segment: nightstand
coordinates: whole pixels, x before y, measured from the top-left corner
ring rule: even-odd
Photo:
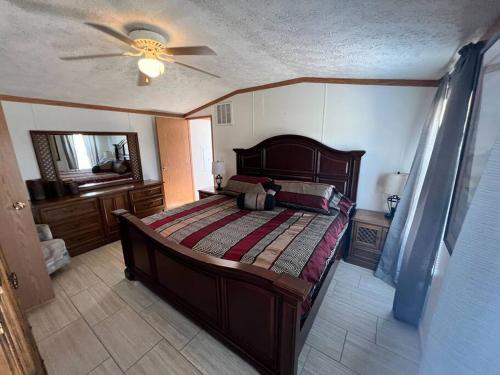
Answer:
[[[381,212],[358,209],[352,219],[351,236],[351,240],[349,250],[345,260],[350,263],[366,268],[374,270],[376,269],[384,245],[388,230],[392,221],[385,217],[385,213]]]
[[[215,187],[207,187],[209,188],[200,189],[198,190],[199,198],[200,199],[206,198],[211,196],[216,195],[220,193],[221,192],[217,191]]]

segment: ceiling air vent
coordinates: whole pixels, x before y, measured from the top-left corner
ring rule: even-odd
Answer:
[[[216,105],[216,124],[219,125],[232,125],[232,106],[231,102],[224,102],[226,103],[221,103]]]

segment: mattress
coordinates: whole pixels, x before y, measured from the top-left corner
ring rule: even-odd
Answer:
[[[308,300],[303,304],[303,312],[308,310],[317,285],[330,262],[335,255],[336,248],[348,226],[349,218],[343,212],[336,212],[333,216],[301,210],[279,207],[271,211],[252,211],[238,209],[235,198],[221,195],[215,195],[180,207],[144,218],[143,222],[166,238],[195,251],[219,258],[250,264],[280,273],[284,272],[307,281],[313,284]]]

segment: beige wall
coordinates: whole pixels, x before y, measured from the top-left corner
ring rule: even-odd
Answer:
[[[235,173],[235,156],[232,149],[236,147],[249,147],[271,136],[282,134],[300,134],[320,141],[331,147],[343,150],[359,149],[367,151],[361,162],[360,182],[358,193],[358,206],[362,208],[381,210],[385,210],[385,197],[379,187],[380,177],[388,173],[409,171],[422,125],[435,92],[435,88],[304,83],[236,95],[226,100],[233,103],[233,126],[214,126],[214,159],[226,161],[227,177]],[[196,113],[191,116],[214,115],[213,106]]]

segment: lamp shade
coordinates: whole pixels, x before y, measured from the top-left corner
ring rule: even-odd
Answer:
[[[382,183],[382,189],[384,193],[391,195],[401,195],[403,191],[408,177],[408,173],[399,173],[389,174],[384,177]]]
[[[141,58],[138,62],[138,66],[140,71],[146,75],[151,78],[155,78],[163,74],[164,72],[164,64],[160,61],[154,58]]]
[[[215,175],[224,175],[225,173],[225,168],[224,161],[222,161],[216,160],[218,161],[214,161],[212,165],[212,174]]]

